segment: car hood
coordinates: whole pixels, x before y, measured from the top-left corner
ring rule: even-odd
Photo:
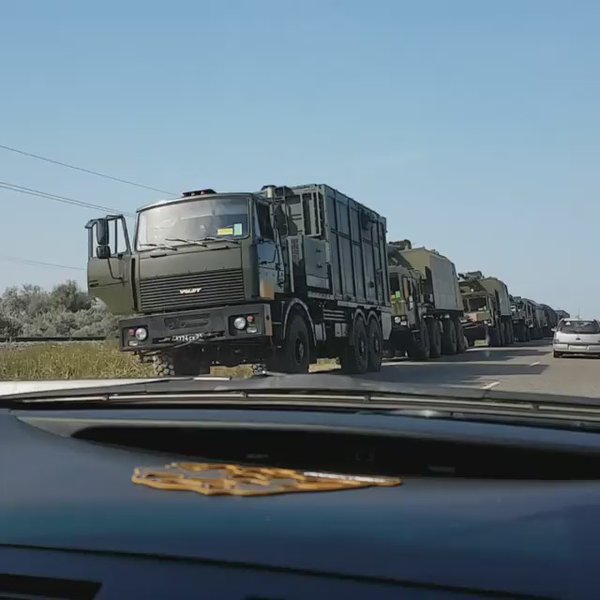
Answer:
[[[131,483],[134,467],[164,465],[179,458],[161,453],[119,448],[51,434],[26,424],[9,411],[0,411],[0,435],[4,450],[0,459],[0,476],[2,480],[0,545],[22,546],[140,554],[250,564],[289,569],[391,579],[434,581],[446,585],[486,585],[493,576],[507,586],[536,593],[551,586],[555,593],[569,589],[594,566],[593,552],[581,554],[571,576],[553,574],[566,553],[573,553],[571,533],[573,515],[585,520],[591,535],[597,535],[600,521],[600,486],[597,482],[505,481],[409,477],[398,487],[257,497],[206,497],[190,492],[158,491]],[[504,574],[517,563],[525,567],[512,572],[508,583]],[[482,564],[473,569],[473,556],[481,556]]]

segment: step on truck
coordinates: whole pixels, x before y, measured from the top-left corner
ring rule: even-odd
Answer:
[[[182,197],[153,204],[137,211],[135,233],[131,242],[123,215],[111,215],[87,222],[89,253],[87,272],[89,293],[105,302],[112,312],[119,315],[120,350],[136,354],[144,361],[153,361],[158,375],[189,376],[209,373],[211,365],[261,364],[273,372],[304,373],[319,358],[338,358],[344,373],[361,373],[380,370],[384,344],[389,338],[392,325],[386,250],[386,221],[379,214],[327,185],[308,185],[292,187],[268,185],[255,193],[218,193],[210,189],[183,193]]]
[[[389,353],[395,356],[407,356],[420,361],[438,357],[443,354],[450,355],[465,352],[467,345],[462,326],[463,307],[455,266],[449,259],[435,251],[423,247],[413,248],[409,240],[388,243],[388,267],[389,271],[392,311],[392,329],[389,346]]]
[[[463,301],[465,315],[463,326],[469,346],[473,346],[477,340],[483,340],[490,346],[505,346],[514,343],[512,312],[508,288],[504,282],[494,277],[484,277],[481,271],[476,271],[459,274],[459,285]]]

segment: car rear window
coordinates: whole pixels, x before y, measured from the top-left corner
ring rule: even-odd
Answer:
[[[600,324],[596,321],[565,321],[560,325],[559,331],[565,333],[590,334],[595,334],[600,333]]]

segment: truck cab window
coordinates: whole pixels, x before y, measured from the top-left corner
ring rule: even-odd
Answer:
[[[263,239],[274,240],[274,234],[270,216],[269,208],[266,204],[260,203],[256,203],[256,211],[258,227],[258,235]]]

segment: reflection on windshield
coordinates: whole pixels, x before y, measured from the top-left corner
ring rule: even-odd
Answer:
[[[220,198],[218,199],[204,199],[164,205],[142,211],[139,216],[137,238],[137,248],[142,249],[154,246],[173,246],[191,244],[204,240],[217,239],[234,239],[248,236],[248,201],[242,198]]]

